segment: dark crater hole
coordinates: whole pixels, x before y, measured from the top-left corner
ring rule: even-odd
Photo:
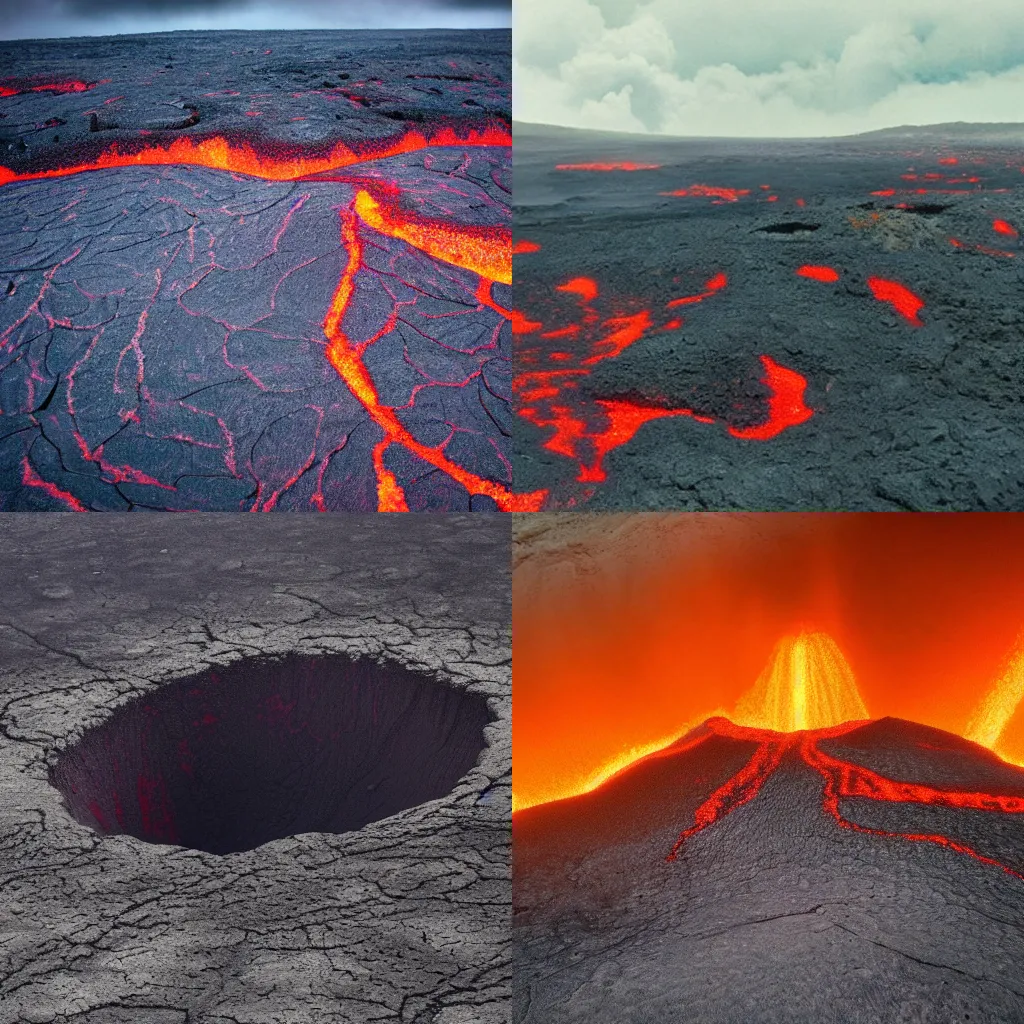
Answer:
[[[885,209],[899,209],[906,213],[922,215],[936,215],[944,212],[950,208],[950,204],[928,203],[921,203],[917,204],[901,204],[896,206],[890,205]]]
[[[795,234],[805,232],[812,232],[818,230],[821,225],[817,223],[799,222],[782,222],[772,224],[755,229],[756,231],[769,234]]]
[[[270,841],[304,832],[347,832],[445,794],[474,766],[484,746],[483,728],[490,720],[486,700],[397,666],[339,656],[248,659],[170,683],[117,709],[107,721],[86,731],[77,743],[61,753],[49,776],[76,820],[103,834],[128,834],[151,843],[176,844],[217,854],[248,850]]]

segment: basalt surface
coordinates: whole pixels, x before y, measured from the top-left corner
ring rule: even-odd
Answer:
[[[519,811],[513,821],[515,974],[513,1019],[521,1024],[640,1024],[644,1022],[720,1024],[869,1024],[970,1021],[992,1024],[1024,1018],[1024,989],[1016,966],[1024,952],[1024,771],[1000,761],[989,751],[942,731],[891,718],[793,735],[738,728],[718,718],[628,768],[588,794]]]
[[[500,1024],[509,1018],[511,652],[508,530],[499,517],[318,516],[314,517],[2,515],[0,790],[0,1021],[93,1024],[240,1024],[397,1021],[445,1024]]]
[[[545,493],[543,508],[731,510],[1021,510],[1024,502],[1017,466],[1024,454],[1019,347],[1024,334],[1024,249],[1024,128],[953,125],[832,140],[658,139],[516,124],[514,347],[516,407],[514,464],[518,490]]]
[[[7,510],[166,510],[475,511],[517,507],[511,492],[510,241],[511,160],[509,32],[172,33],[167,35],[7,43],[0,52],[0,258],[0,508]]]

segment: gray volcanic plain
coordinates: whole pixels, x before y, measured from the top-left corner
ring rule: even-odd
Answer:
[[[511,190],[510,32],[500,31],[181,33],[0,43],[0,412],[0,510],[488,511],[508,500],[511,483],[511,368],[509,235]],[[451,237],[473,239],[470,257]]]
[[[547,490],[544,508],[603,510],[1023,510],[1024,412],[1021,366],[1024,318],[1024,125],[939,125],[823,140],[675,139],[592,132],[516,123],[514,385],[516,404],[514,472],[518,491]]]
[[[635,763],[590,793],[517,811],[513,817],[514,1011],[515,1024],[1003,1024],[1024,1020],[1024,986],[1019,968],[1024,947],[1024,771],[1000,761],[989,751],[939,730],[888,717],[810,744],[791,744],[776,762],[765,756],[766,745],[716,732],[713,720],[659,752]],[[940,804],[934,792],[974,794],[971,809]],[[891,800],[879,776],[906,786]],[[858,796],[842,794],[849,778],[863,784]],[[702,817],[711,824],[674,846]],[[1017,801],[1012,813],[996,806],[1001,797]]]
[[[0,1018],[2,1024],[272,1024],[411,1022],[427,1024],[504,1024],[510,1004],[511,612],[509,533],[502,516],[269,516],[162,514],[143,517],[2,514],[0,785]]]

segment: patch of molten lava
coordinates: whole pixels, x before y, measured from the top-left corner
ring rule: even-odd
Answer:
[[[66,81],[49,82],[38,84],[32,84],[25,82],[9,82],[5,84],[0,84],[0,97],[10,97],[31,92],[49,92],[57,94],[68,94],[88,91],[102,83],[96,82],[88,83],[76,80],[68,80]]]
[[[823,282],[835,282],[839,280],[839,273],[832,267],[820,265],[801,265],[796,272],[799,276]]]
[[[894,780],[862,766],[828,754],[819,747],[822,740],[834,739],[861,727],[864,722],[848,722],[826,728],[788,732],[742,727],[720,717],[706,721],[699,734],[683,742],[689,750],[715,736],[756,744],[754,753],[744,766],[696,807],[693,824],[684,829],[667,855],[668,862],[676,860],[688,841],[757,797],[772,774],[788,759],[796,757],[822,778],[822,809],[843,829],[877,837],[935,844],[1024,881],[1024,874],[1010,866],[946,835],[892,831],[864,827],[843,816],[841,802],[852,798],[893,803],[911,803],[964,810],[1017,814],[1024,813],[1024,797],[940,788]]]
[[[514,244],[512,251],[513,255],[529,254],[540,251],[541,247],[539,244],[525,240],[520,240]]]
[[[591,162],[593,163],[559,164],[554,169],[561,171],[586,171],[595,172],[636,171],[660,169],[660,164],[629,162]]]
[[[777,436],[785,430],[804,422],[812,417],[814,411],[805,404],[804,397],[808,381],[796,371],[782,366],[766,355],[761,355],[761,360],[764,371],[762,382],[770,391],[768,402],[768,419],[762,424],[745,428],[729,427],[728,431],[733,437],[750,440],[768,440]]]
[[[877,300],[889,303],[904,318],[916,326],[924,326],[918,315],[925,304],[922,299],[903,285],[897,282],[877,277],[869,277],[867,281],[869,287]]]
[[[464,147],[511,146],[511,133],[499,128],[473,129],[460,133],[447,126],[430,134],[411,130],[394,139],[355,149],[342,142],[337,143],[325,156],[310,156],[288,152],[261,152],[248,143],[233,144],[221,135],[198,141],[186,137],[176,139],[168,145],[150,145],[127,151],[114,144],[88,162],[43,170],[22,173],[0,166],[0,186],[9,182],[68,176],[88,171],[117,167],[175,165],[199,166],[245,174],[267,180],[286,181],[435,147]]]
[[[725,187],[718,187],[699,184],[695,184],[687,188],[659,193],[664,196],[677,197],[700,197],[717,199],[727,202],[737,202],[739,198],[750,194],[750,189],[737,189]]]
[[[1001,219],[995,219],[993,222],[993,230],[1001,234],[1016,238],[1019,233],[1013,226],[1006,221]]]

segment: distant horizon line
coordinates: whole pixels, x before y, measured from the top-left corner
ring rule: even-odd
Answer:
[[[517,127],[521,129],[547,129],[601,136],[624,136],[634,139],[700,141],[717,140],[740,141],[814,141],[852,139],[881,135],[959,129],[957,128],[1018,130],[1024,133],[1024,121],[1018,122],[955,121],[924,124],[905,124],[845,134],[829,135],[686,135],[671,133],[630,131],[626,129],[600,129],[518,120],[513,116],[513,138]]]
[[[148,32],[113,32],[90,35],[39,37],[34,36],[0,37],[0,46],[7,43],[62,43],[93,40],[166,36],[225,34],[247,34],[254,35],[341,32],[350,33],[405,34],[410,32],[425,33],[436,33],[499,32],[512,34],[512,26],[468,27],[422,26],[392,27],[342,27],[328,28],[316,26],[312,27],[285,29],[279,28],[254,29],[232,28],[217,28],[174,29]]]

